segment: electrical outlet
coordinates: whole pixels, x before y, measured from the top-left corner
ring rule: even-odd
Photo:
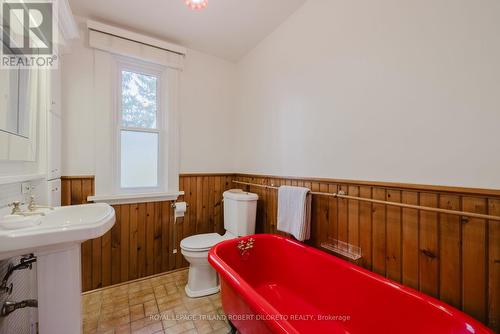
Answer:
[[[177,249],[173,249],[173,254],[176,254],[177,253]]]
[[[21,193],[24,195],[30,194],[32,187],[31,183],[27,182],[23,183],[21,183]]]

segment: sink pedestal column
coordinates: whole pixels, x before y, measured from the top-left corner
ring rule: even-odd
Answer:
[[[39,330],[40,334],[54,334],[81,333],[82,329],[81,308],[81,243],[69,243],[71,244],[59,245],[55,250],[46,250],[35,253],[37,257],[37,275]]]

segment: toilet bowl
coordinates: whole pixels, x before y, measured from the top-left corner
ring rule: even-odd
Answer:
[[[236,238],[236,237],[227,232],[223,235],[217,234],[218,233],[200,234],[185,238],[181,242],[181,252],[189,264],[190,264],[188,278],[188,282],[185,288],[186,295],[193,298],[210,295],[218,292],[220,288],[217,273],[211,266],[208,261],[208,253],[211,247],[224,240]]]
[[[208,251],[219,242],[247,235],[254,234],[255,230],[256,207],[258,198],[256,194],[245,192],[239,189],[233,189],[223,192],[224,202],[224,227],[226,231],[224,235],[216,233],[211,233],[194,235],[183,239],[180,244],[181,252],[189,264],[188,282],[185,288],[186,295],[193,298],[205,296],[216,293],[220,290],[217,272],[212,268],[208,261]]]

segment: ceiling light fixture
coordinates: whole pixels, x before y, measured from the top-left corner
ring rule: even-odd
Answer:
[[[185,4],[191,9],[193,10],[197,10],[204,9],[208,4],[208,0],[185,0]]]

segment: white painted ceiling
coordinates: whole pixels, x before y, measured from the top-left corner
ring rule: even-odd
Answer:
[[[207,8],[195,11],[190,9],[185,5],[184,0],[68,0],[74,14],[79,16],[86,17],[159,38],[233,61],[237,61],[274,30],[307,0],[209,0]]]

